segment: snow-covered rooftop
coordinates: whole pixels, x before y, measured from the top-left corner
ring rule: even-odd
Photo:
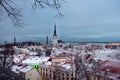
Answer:
[[[17,54],[13,55],[13,61],[14,63],[18,63],[24,59],[24,58],[28,58],[30,56],[27,54]]]
[[[0,48],[0,51],[4,51],[4,48]]]
[[[71,67],[71,65],[69,64],[65,64],[60,66],[65,67],[65,69],[69,70]]]
[[[43,51],[45,49],[41,46],[29,46],[28,49],[35,49],[33,50],[39,49]]]
[[[44,64],[48,66],[52,64],[53,63],[49,61]]]
[[[29,55],[37,55],[39,53],[35,52],[29,52]]]
[[[120,50],[115,50],[107,49],[105,50],[95,50],[95,55],[94,59],[99,59],[104,61],[107,60],[120,62],[120,59],[119,61],[116,57],[116,54],[120,54]]]
[[[14,65],[11,67],[11,71],[16,72],[14,73],[19,73],[19,70],[24,66],[20,66]]]
[[[23,68],[18,71],[25,73],[33,69],[33,67],[29,66],[27,66]]]
[[[24,64],[39,64],[45,62],[47,62],[50,57],[40,57],[36,56],[32,56],[28,58],[25,60],[21,62]]]

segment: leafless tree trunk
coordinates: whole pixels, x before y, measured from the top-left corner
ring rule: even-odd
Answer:
[[[88,72],[86,67],[82,61],[82,57],[77,55],[75,57],[75,63],[76,67],[75,76],[76,80],[90,80],[90,77],[89,72]]]

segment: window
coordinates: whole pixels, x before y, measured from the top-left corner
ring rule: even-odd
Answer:
[[[64,76],[64,73],[61,75]]]
[[[56,80],[56,76],[54,74],[53,79],[54,80]]]
[[[73,76],[73,73],[70,75]]]
[[[69,78],[66,78],[66,80],[69,80]]]
[[[60,80],[60,76],[58,76],[58,80]]]
[[[46,72],[46,76],[47,78],[47,74]]]
[[[45,72],[43,72],[43,76],[45,76]]]
[[[50,77],[51,79],[51,75],[50,73]]]
[[[73,78],[70,79],[73,80]]]
[[[44,68],[43,71],[45,70]]]
[[[55,70],[53,73],[55,74]]]
[[[30,78],[26,79],[29,80],[30,80]]]
[[[62,77],[62,80],[64,80],[64,77]]]

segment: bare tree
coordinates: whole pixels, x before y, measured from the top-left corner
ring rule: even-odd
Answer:
[[[10,19],[10,21],[11,19],[13,23],[18,26],[21,26],[21,24],[24,24],[22,19],[22,15],[23,16],[20,8],[18,8],[17,3],[17,1],[15,0],[0,0],[0,17],[1,19],[3,15],[7,15]],[[66,2],[63,0],[30,0],[34,3],[33,4],[32,8],[35,9],[37,7],[44,8],[49,7],[57,10],[58,14],[61,15],[62,15],[59,10],[61,7],[62,2]],[[25,0],[20,0],[23,1]]]
[[[1,63],[1,67],[5,67],[8,68],[12,65],[13,61],[13,56],[11,56],[15,53],[12,47],[13,46],[11,46],[7,44],[6,44],[4,48],[4,51],[0,51],[1,58],[0,59]]]
[[[75,76],[76,80],[90,80],[90,76],[88,71],[87,70],[86,65],[85,67],[84,63],[82,63],[82,59],[81,56],[76,55],[75,58],[75,66],[76,64]]]
[[[9,69],[4,67],[0,67],[0,80],[27,80],[24,78],[20,76],[22,75],[19,75],[13,72]]]

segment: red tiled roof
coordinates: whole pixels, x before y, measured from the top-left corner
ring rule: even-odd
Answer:
[[[109,72],[117,74],[120,74],[120,62],[108,61],[106,59],[106,62],[105,60],[100,68],[100,70],[106,71],[104,70],[109,70]]]

